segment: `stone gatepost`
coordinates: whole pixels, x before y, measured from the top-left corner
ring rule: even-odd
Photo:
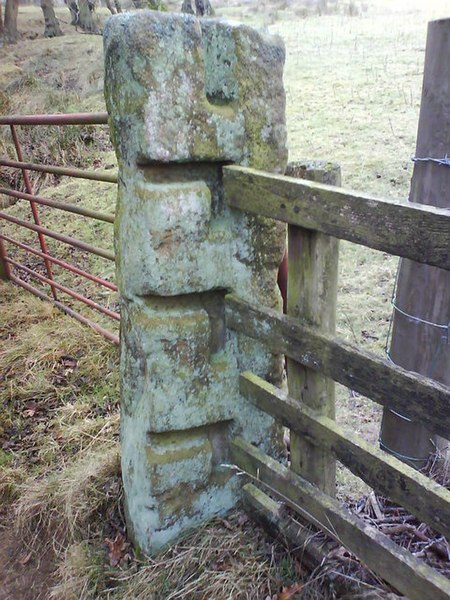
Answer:
[[[258,411],[239,395],[238,374],[247,368],[272,382],[281,383],[282,360],[269,354],[259,343],[227,331],[224,322],[224,296],[229,290],[252,302],[278,307],[281,301],[275,281],[285,245],[285,226],[230,210],[224,203],[221,168],[227,162],[283,173],[286,165],[285,97],[282,81],[284,49],[280,39],[256,32],[249,27],[185,15],[142,11],[110,17],[105,27],[106,99],[111,131],[119,162],[119,187],[116,220],[117,277],[121,295],[121,425],[122,465],[128,526],[135,543],[146,553],[154,552],[188,528],[232,508],[237,499],[239,480],[227,466],[229,439],[238,433],[270,453],[277,450],[281,434],[271,417]]]

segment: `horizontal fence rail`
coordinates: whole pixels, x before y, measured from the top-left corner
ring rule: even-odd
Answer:
[[[231,458],[236,467],[252,476],[253,481],[244,486],[244,498],[261,519],[283,535],[289,530],[291,540],[306,539],[292,531],[293,517],[283,513],[280,507],[286,505],[352,552],[379,576],[413,600],[428,598],[450,599],[450,581],[442,574],[397,544],[381,531],[339,504],[334,497],[336,459],[371,487],[400,505],[448,539],[450,535],[450,491],[403,462],[337,425],[334,419],[334,382],[338,382],[438,434],[450,440],[450,388],[340,340],[335,335],[338,239],[342,239],[450,271],[449,237],[450,211],[421,205],[383,200],[313,181],[275,175],[242,167],[228,166],[224,168],[225,202],[234,209],[288,223],[287,288],[286,317],[275,310],[247,302],[232,293],[225,296],[226,327],[263,343],[270,352],[287,357],[287,391],[279,389],[250,372],[241,373],[239,384],[241,395],[290,430],[290,461],[289,469],[239,437],[232,442]],[[291,170],[292,174],[323,180],[332,170],[314,170],[309,163],[302,171]],[[321,555],[317,546],[312,554]],[[280,498],[277,503],[268,494]]]
[[[94,301],[78,293],[74,290],[55,281],[52,281],[46,277],[24,265],[12,259],[6,258],[5,260],[11,265],[27,273],[31,276],[40,281],[50,285],[54,285],[57,289],[65,293],[94,309],[120,322],[120,316],[118,313],[100,305]]]
[[[343,341],[325,335],[303,325],[295,319],[281,315],[275,310],[254,306],[233,295],[226,295],[226,320],[227,326],[265,343],[272,352],[285,354],[307,367],[320,372],[351,389],[414,420],[419,420],[428,428],[448,439],[450,435],[450,389],[428,378],[408,371],[375,355],[362,351]]]
[[[0,212],[0,218],[30,230],[40,233],[78,249],[83,250],[89,253],[94,254],[113,262],[115,261],[115,256],[113,252],[92,245],[72,237],[57,233],[44,227],[30,223],[12,216],[4,212]],[[45,254],[48,255],[47,251]]]
[[[334,420],[316,414],[305,406],[301,406],[284,391],[277,388],[250,372],[246,372],[240,376],[240,390],[242,395],[262,410],[281,421],[284,426],[309,439],[313,443],[332,451],[340,462],[372,488],[402,505],[408,510],[446,536],[450,536],[450,491],[394,457],[373,447],[358,436],[338,426]]]
[[[231,166],[224,168],[224,182],[226,202],[232,207],[257,215],[273,218],[287,223],[316,231],[419,262],[450,270],[449,234],[450,228],[450,210],[437,208],[420,204],[394,202],[327,185],[295,178],[275,175],[248,168]]]
[[[10,280],[31,293],[43,300],[52,302],[56,307],[66,314],[74,318],[83,324],[86,325],[110,341],[117,345],[119,344],[119,336],[118,336],[101,326],[97,323],[69,307],[63,303],[53,299],[51,299],[43,292],[14,275],[10,274]]]
[[[57,175],[60,176],[66,176],[109,183],[118,183],[118,175],[115,173],[110,173],[99,171],[90,171],[73,168],[62,167],[58,166],[27,162],[23,162],[4,159],[0,159],[0,166],[23,169]]]
[[[79,206],[67,203],[63,203],[31,194],[20,192],[6,188],[0,187],[0,194],[2,194],[19,199],[29,200],[42,205],[73,213],[93,219],[110,223],[114,223],[115,216],[114,215],[84,208]]]
[[[90,297],[56,281],[52,269],[54,265],[106,289],[112,292],[117,292],[117,286],[112,282],[58,257],[51,255],[47,248],[46,239],[51,238],[83,252],[98,256],[108,261],[115,261],[114,252],[42,226],[38,210],[39,205],[112,225],[115,219],[114,214],[86,208],[81,205],[62,202],[34,194],[28,171],[40,172],[63,177],[70,177],[112,184],[117,184],[118,180],[117,172],[93,171],[55,165],[47,165],[24,160],[16,126],[34,126],[101,125],[107,124],[108,118],[107,113],[74,113],[70,114],[38,115],[17,115],[0,117],[0,125],[9,125],[18,160],[0,158],[0,166],[19,170],[23,176],[26,192],[1,187],[0,194],[28,202],[31,208],[34,223],[27,221],[4,211],[0,213],[0,219],[15,226],[19,232],[23,229],[37,233],[40,249],[4,233],[0,232],[0,277],[13,282],[42,299],[49,300],[59,309],[96,331],[115,344],[119,343],[118,335],[104,328],[103,326],[62,302],[59,297],[59,293],[64,294],[116,322],[121,319],[118,312],[100,304]],[[42,259],[45,266],[46,275],[8,255],[7,245]],[[41,284],[49,286],[52,294],[51,298],[41,290],[33,286],[21,277],[21,273],[36,280]]]
[[[117,293],[118,289],[117,286],[113,283],[102,278],[91,274],[73,265],[62,260],[43,253],[28,245],[18,241],[6,235],[0,234],[0,240],[5,241],[41,258],[46,258],[55,264],[59,265],[65,269],[101,285]]]
[[[292,508],[317,524],[331,536],[364,561],[367,566],[383,576],[391,584],[400,591],[406,591],[410,600],[423,600],[428,597],[437,600],[449,600],[449,580],[396,544],[389,537],[340,506],[338,502],[292,471],[244,440],[238,438],[232,443],[231,457],[234,464],[267,486],[269,490],[278,492],[291,503]]]

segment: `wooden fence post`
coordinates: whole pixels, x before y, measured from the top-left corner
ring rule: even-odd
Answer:
[[[288,230],[288,277],[287,314],[326,333],[334,333],[336,308],[338,265],[339,241],[335,238],[296,226],[289,225]],[[332,454],[291,431],[290,443],[291,469],[330,495],[335,496],[336,476],[335,459]],[[288,389],[291,397],[297,399],[321,415],[334,419],[335,415],[335,397],[333,381],[291,359],[288,359]],[[285,175],[303,178],[333,185],[340,185],[342,179],[339,165],[319,162],[289,164]]]
[[[393,315],[392,334],[389,355],[394,363],[408,370],[422,374],[450,386],[449,351],[448,335],[450,316],[449,304],[450,290],[450,273],[446,270],[404,259],[399,266],[398,281]],[[446,162],[450,139],[450,131],[448,125],[450,118],[449,100],[450,78],[450,18],[429,22],[425,57],[424,76],[416,148],[416,154],[409,201],[444,208],[450,208],[450,165]],[[444,440],[439,441],[421,422],[415,422],[385,407],[381,427],[380,440],[381,448],[418,469],[425,468],[431,455],[440,447],[447,453],[448,442]]]
[[[10,271],[9,264],[5,261],[6,255],[6,251],[4,243],[2,239],[0,239],[0,280],[5,280],[5,281],[10,279]]]

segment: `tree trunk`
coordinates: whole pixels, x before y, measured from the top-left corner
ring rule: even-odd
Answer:
[[[450,321],[450,272],[445,270],[403,259],[399,271],[390,352],[393,362],[409,370],[420,373],[445,384],[450,384],[450,346],[448,338],[448,325]],[[450,19],[429,22],[423,85],[416,151],[416,159],[411,185],[409,201],[444,208],[450,208],[450,167],[434,162],[429,158],[442,159],[447,155],[450,144],[450,104],[447,99],[450,88]],[[434,436],[420,424],[384,408],[380,441],[381,447],[417,468],[424,468],[429,457],[435,451],[437,442]]]
[[[197,16],[202,16],[206,15],[210,16],[214,15],[214,11],[211,5],[210,0],[194,0],[196,11],[195,11]],[[191,14],[195,14],[192,5],[192,0],[183,0],[182,6],[181,8],[181,12]]]
[[[3,36],[4,30],[3,21],[2,8],[2,4],[1,0],[0,1],[0,40]]]
[[[43,12],[44,18],[45,27],[44,32],[44,37],[50,38],[63,35],[62,31],[60,27],[59,22],[55,14],[54,7],[54,0],[41,0],[41,8]]]
[[[18,14],[18,7],[19,5],[18,0],[6,0],[5,10],[4,27],[4,38],[7,43],[16,43],[18,38],[17,22]]]
[[[79,0],[78,4],[79,10],[78,20],[78,24],[83,31],[88,33],[92,33],[96,34],[101,32],[100,22],[97,14],[95,10],[95,2],[92,0]]]
[[[119,0],[114,0],[114,2],[116,10],[117,13],[121,13],[122,11],[121,5]]]
[[[204,2],[204,14],[209,16],[213,16],[214,15],[214,11],[211,5],[210,0],[203,0]]]
[[[181,8],[181,12],[189,14],[194,14],[194,11],[192,5],[192,0],[183,0],[182,6]]]
[[[111,0],[105,0],[106,6],[110,12],[110,13],[114,15],[117,12],[115,8],[112,4]]]
[[[75,0],[65,0],[65,2],[69,9],[71,17],[71,20],[70,25],[77,27],[79,20],[79,9],[77,4]]]
[[[209,0],[194,0],[196,9],[196,15],[198,16],[202,16],[206,15],[210,16],[214,14],[214,12],[211,5]]]

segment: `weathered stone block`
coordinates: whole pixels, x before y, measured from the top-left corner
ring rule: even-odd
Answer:
[[[212,446],[206,430],[173,431],[163,434],[149,434],[149,444],[147,448],[147,457],[149,472],[153,482],[152,488],[154,494],[158,495],[168,491],[181,484],[188,484],[194,489],[205,487],[212,472]]]
[[[230,270],[232,234],[230,230],[229,211],[219,217],[213,213],[213,205],[218,203],[217,192],[209,187],[204,180],[152,182],[143,172],[138,172],[128,181],[126,186],[120,186],[116,218],[116,245],[120,288],[123,294],[129,297],[136,295],[153,295],[170,296],[227,287]]]
[[[227,23],[216,20],[199,20],[190,15],[163,14],[152,11],[116,15],[107,21],[104,32],[105,48],[105,93],[113,138],[122,160],[127,164],[161,162],[194,161],[229,161],[282,171],[287,158],[284,112],[285,100],[282,77],[285,52],[282,40],[273,36],[266,36],[246,26]]]
[[[200,300],[187,298],[177,304],[162,306],[164,301],[160,299],[124,303],[122,309],[122,353],[121,368],[123,412],[132,415],[138,407],[142,407],[141,419],[145,419],[147,432],[158,432],[187,429],[230,419],[235,415],[234,399],[239,390],[236,375],[236,362],[232,343],[228,342],[219,352],[215,352],[213,334],[208,313],[201,307]]]
[[[239,395],[239,371],[247,368],[275,383],[281,382],[282,362],[255,341],[225,330],[223,298],[227,291],[235,292],[245,299],[275,307],[281,305],[276,279],[285,244],[285,226],[230,209],[224,203],[220,164],[233,162],[282,173],[286,164],[285,100],[282,79],[284,52],[281,40],[238,25],[180,15],[141,11],[116,16],[108,21],[104,32],[106,71],[105,90],[111,129],[120,167],[116,228],[117,279],[122,298],[121,353],[121,421],[122,463],[128,527],[136,543],[146,552],[153,552],[196,523],[230,509],[236,501],[239,483],[222,464],[227,462],[229,439],[238,434],[269,452],[277,446],[280,431],[269,417]]]

